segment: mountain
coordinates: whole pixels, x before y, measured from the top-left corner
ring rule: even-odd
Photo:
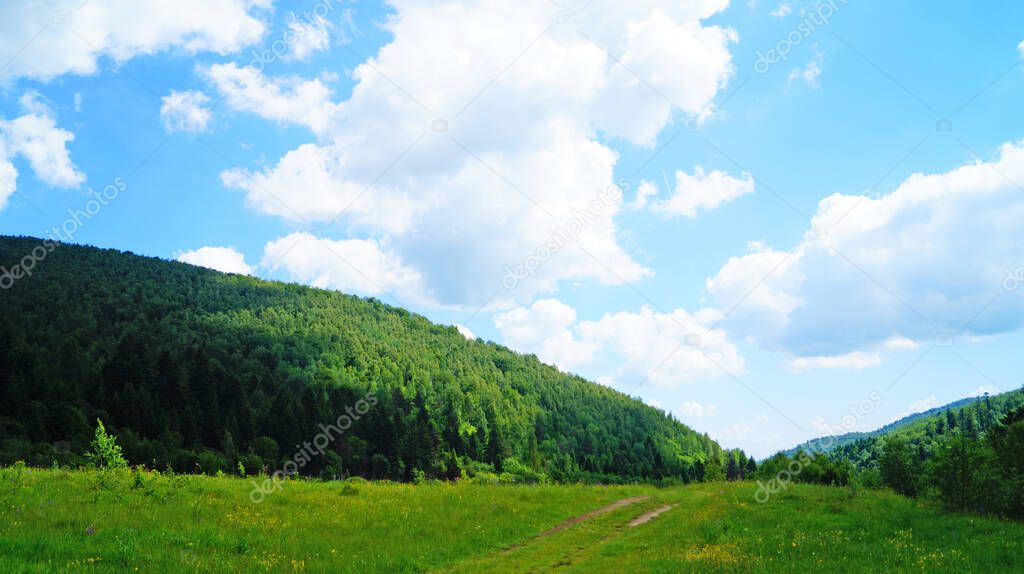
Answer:
[[[932,453],[944,435],[958,429],[974,435],[981,434],[991,428],[1008,413],[1024,404],[1024,389],[993,395],[964,398],[945,405],[907,416],[873,431],[849,433],[810,440],[784,452],[791,457],[799,451],[827,453],[836,459],[849,461],[859,468],[868,468],[878,460],[885,438],[891,436],[903,438],[925,458]]]
[[[433,324],[423,317],[376,301],[298,285],[265,281],[127,253],[28,238],[0,237],[0,452],[0,465],[21,459],[37,465],[79,464],[98,418],[118,436],[130,463],[191,472],[282,470],[317,476],[358,476],[403,480],[499,474],[531,480],[546,476],[563,481],[698,480],[730,470],[741,473],[748,462],[741,451],[728,451],[666,414],[620,392],[587,381],[491,342],[465,339],[454,327]]]

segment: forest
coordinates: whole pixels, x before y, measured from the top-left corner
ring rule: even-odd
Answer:
[[[780,472],[790,481],[845,486],[888,487],[903,495],[936,500],[955,510],[1024,519],[1024,389],[996,395],[964,400],[898,421],[876,432],[851,440],[846,436],[833,440],[809,441],[794,451],[780,453],[763,462],[757,470],[757,479],[765,481],[778,480]],[[818,445],[835,445],[830,448],[814,448]],[[785,472],[792,468],[800,472]]]
[[[453,327],[433,324],[421,316],[369,299],[296,285],[265,281],[112,250],[60,244],[0,296],[0,466],[22,460],[37,466],[79,466],[99,420],[116,436],[130,464],[184,472],[249,474],[271,471],[302,456],[301,474],[326,478],[360,477],[401,481],[470,478],[513,481],[654,482],[682,483],[719,478],[742,478],[757,468],[752,458],[737,450],[727,451],[659,409],[490,342],[466,339]],[[0,265],[9,270],[42,242],[28,237],[0,237]],[[329,444],[312,454],[307,444],[344,417],[346,428],[331,433]]]

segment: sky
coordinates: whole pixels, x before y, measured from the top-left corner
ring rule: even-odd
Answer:
[[[369,296],[457,327],[463,335],[497,342],[641,399],[722,442],[761,457],[823,434],[869,429],[963,397],[1019,389],[1024,297],[1024,113],[1024,5],[1014,2],[891,3],[879,0],[616,2],[610,0],[422,1],[122,0],[13,0],[0,5],[0,233],[53,238]]]

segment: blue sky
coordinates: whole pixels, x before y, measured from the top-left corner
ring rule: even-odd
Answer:
[[[1014,277],[1024,260],[1018,214],[1024,210],[1023,7],[1006,1],[983,10],[965,3],[937,2],[924,8],[878,1],[774,2],[526,2],[513,8],[499,2],[283,2],[228,0],[137,5],[119,0],[11,2],[0,8],[0,196],[0,233],[47,236],[106,187],[123,181],[123,190],[74,227],[73,241],[379,297],[643,398],[718,439],[761,456],[831,430],[862,430],[975,393],[1020,388],[1019,361],[1024,305]]]

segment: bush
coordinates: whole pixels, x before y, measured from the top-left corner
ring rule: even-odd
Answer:
[[[368,481],[361,477],[356,476],[346,479],[342,486],[340,494],[344,496],[352,496],[358,494],[362,486],[368,484]]]
[[[519,483],[532,484],[548,482],[549,478],[544,472],[533,469],[512,457],[504,459],[502,467],[503,471],[499,477],[500,481],[506,483]]]
[[[216,451],[210,450],[205,450],[198,455],[198,464],[201,472],[211,475],[215,475],[229,469],[229,461],[223,455]]]
[[[474,484],[493,485],[498,485],[501,481],[498,475],[492,472],[478,472],[470,479]]]

